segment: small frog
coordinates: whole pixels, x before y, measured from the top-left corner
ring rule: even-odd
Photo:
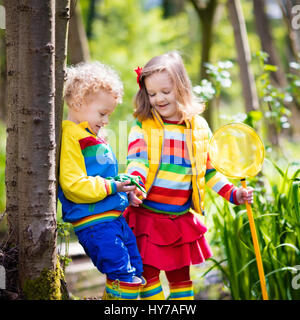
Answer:
[[[141,182],[141,178],[138,176],[131,175],[123,173],[120,174],[112,178],[106,178],[109,179],[113,179],[113,180],[121,182],[130,181],[130,184],[128,185],[136,185],[137,188],[142,191],[145,195],[147,194],[145,188],[142,187],[139,183],[140,180]]]

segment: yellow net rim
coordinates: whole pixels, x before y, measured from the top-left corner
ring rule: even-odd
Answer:
[[[235,122],[233,122],[222,126],[215,131],[213,135],[210,139],[209,141],[209,145],[208,149],[211,163],[214,168],[219,172],[230,178],[235,178],[240,179],[252,177],[256,175],[257,173],[261,171],[265,156],[265,152],[264,145],[260,137],[259,136],[252,127],[243,123]],[[259,147],[261,151],[261,159],[258,160],[259,164],[257,167],[256,174],[242,176],[233,174],[228,172],[221,167],[219,166],[217,160],[216,162],[213,156],[212,157],[213,152],[211,152],[211,147],[214,141],[218,136],[221,133],[230,128],[233,129],[237,128],[237,127],[251,135],[257,142],[257,144]]]

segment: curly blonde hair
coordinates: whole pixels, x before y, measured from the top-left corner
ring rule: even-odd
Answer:
[[[95,62],[84,62],[67,68],[67,76],[65,86],[64,97],[68,107],[75,110],[80,108],[84,102],[84,99],[88,94],[97,92],[100,88],[106,90],[114,96],[115,96],[117,103],[121,103],[122,101],[124,89],[123,90],[123,85],[116,71],[108,66],[97,61]]]

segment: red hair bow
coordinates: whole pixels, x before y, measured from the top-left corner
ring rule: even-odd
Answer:
[[[141,85],[139,79],[143,69],[140,67],[138,67],[138,68],[134,70],[137,74],[137,84],[138,82],[140,89],[141,87]]]

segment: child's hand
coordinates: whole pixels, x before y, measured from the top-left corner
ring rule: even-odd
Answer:
[[[247,187],[247,189],[244,189],[243,187],[239,187],[236,193],[236,198],[239,203],[239,204],[243,204],[247,201],[249,203],[253,203],[253,188],[251,187]]]
[[[128,185],[131,183],[129,179],[128,181],[121,182],[117,181],[115,181],[117,188],[117,192],[130,192],[136,189],[136,186],[134,185]]]
[[[142,203],[142,200],[146,198],[146,194],[141,191],[138,188],[133,191],[129,192],[128,196],[130,205],[137,207]]]
[[[134,190],[134,193],[137,198],[141,200],[144,200],[147,196],[147,194],[141,191],[141,190],[137,188],[138,189]]]
[[[135,193],[135,191],[132,191],[128,193],[129,205],[136,207],[138,207],[142,202],[143,201],[139,199]]]

